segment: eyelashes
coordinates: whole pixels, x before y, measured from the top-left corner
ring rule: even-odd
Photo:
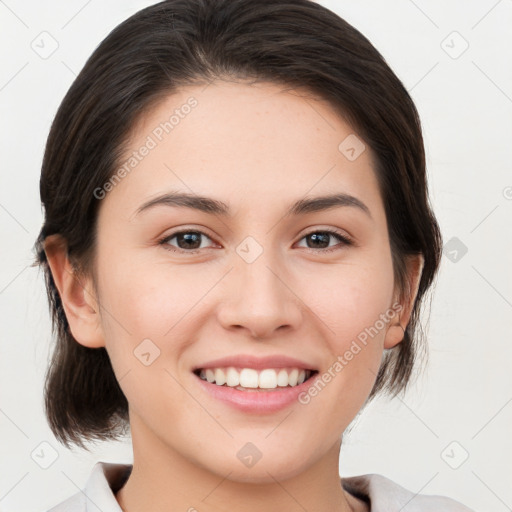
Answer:
[[[203,232],[198,230],[187,229],[178,231],[164,237],[158,240],[158,244],[164,247],[163,248],[172,252],[184,254],[195,254],[206,248],[212,247],[202,247],[201,237],[204,237],[213,242],[211,238]],[[354,245],[353,240],[345,234],[331,229],[319,229],[308,233],[302,237],[299,241],[310,238],[315,242],[323,243],[327,240],[328,246],[324,248],[305,247],[308,251],[312,251],[316,253],[330,253],[334,251],[341,250],[345,247]],[[175,247],[169,243],[173,239],[186,244],[191,244],[195,246],[199,243],[199,247],[187,248]],[[333,246],[329,246],[329,239],[334,238],[340,242]]]
[[[345,246],[349,246],[353,244],[352,240],[346,235],[334,230],[316,230],[309,233],[303,236],[300,241],[305,239],[314,235],[322,235],[324,239],[326,238],[333,237],[337,239],[341,243],[332,247],[322,248],[313,248],[307,247],[307,249],[315,251],[326,252],[328,253],[337,250],[339,250]],[[315,236],[314,240],[318,239],[320,241],[321,237]]]

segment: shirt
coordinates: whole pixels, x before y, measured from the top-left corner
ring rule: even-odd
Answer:
[[[419,495],[407,490],[391,480],[379,474],[369,474],[357,476],[341,478],[341,484],[346,491],[369,504],[372,512],[475,512],[462,504],[447,497],[430,495]],[[122,487],[130,475],[133,465],[101,462],[95,464],[87,481],[85,488],[46,512],[123,512],[115,497],[115,493]]]

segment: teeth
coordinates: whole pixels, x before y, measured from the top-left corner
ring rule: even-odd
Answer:
[[[215,379],[216,384],[221,385],[223,385],[226,381],[226,375],[224,371],[222,369],[218,368],[215,371]]]
[[[240,373],[240,386],[248,388],[258,388],[258,374],[257,370],[244,368]]]
[[[288,373],[285,369],[281,369],[277,375],[277,385],[280,386],[288,386],[289,381],[288,380]]]
[[[293,369],[290,373],[288,377],[290,386],[296,386],[297,384],[299,370],[297,369]]]
[[[249,368],[240,369],[240,371],[233,367],[227,368],[220,368],[200,370],[200,378],[209,382],[214,383],[220,386],[224,385],[235,388],[266,389],[275,389],[279,387],[293,387],[301,384],[311,376],[312,371],[297,368],[277,369],[264,369],[260,371]]]
[[[239,386],[240,382],[240,373],[233,368],[231,367],[227,369],[227,374],[226,385],[230,387],[235,387]]]
[[[271,369],[266,369],[260,372],[259,377],[258,383],[260,388],[267,389],[272,389],[277,387],[277,375],[275,370]]]

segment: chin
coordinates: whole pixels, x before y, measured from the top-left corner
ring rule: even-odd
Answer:
[[[221,454],[210,453],[211,460],[196,461],[206,470],[234,482],[248,484],[275,484],[276,480],[280,482],[297,476],[307,470],[308,466],[315,462],[305,454],[303,449],[298,449],[291,453],[279,449],[271,450],[267,448],[258,453],[255,448],[250,447],[240,454],[240,450],[232,451],[228,449]],[[254,458],[251,460],[249,455],[244,462],[244,455],[252,452]],[[233,453],[233,457],[225,457],[225,453]]]
[[[286,464],[286,468],[279,462],[276,463],[264,462],[262,458],[256,465],[251,468],[230,468],[231,472],[227,478],[229,480],[236,483],[263,485],[268,484],[275,484],[276,481],[280,482],[285,481],[298,475],[305,470],[303,460],[299,461],[290,461]]]

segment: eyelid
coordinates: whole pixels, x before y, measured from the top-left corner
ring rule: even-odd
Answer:
[[[339,243],[331,247],[321,249],[317,249],[305,247],[306,250],[311,251],[318,254],[326,253],[330,253],[336,251],[341,250],[345,247],[356,246],[356,244],[352,236],[345,232],[336,228],[327,228],[317,227],[310,230],[303,234],[299,240],[299,242],[312,234],[317,233],[326,233],[330,235],[339,239]]]
[[[300,240],[305,237],[314,233],[328,233],[337,235],[346,240],[350,242],[355,244],[355,240],[352,235],[351,235],[345,230],[338,228],[330,226],[315,226],[311,228],[306,228],[307,230],[301,235]]]
[[[207,238],[214,243],[216,243],[212,236],[205,232],[203,228],[182,228],[171,233],[158,238],[157,243],[165,247],[163,248],[172,252],[182,253],[189,254],[193,254],[205,249],[205,248],[200,249],[196,249],[186,250],[174,247],[167,244],[168,241],[183,233],[194,233],[199,234]]]
[[[344,247],[355,246],[357,245],[353,237],[344,231],[336,228],[315,227],[302,234],[297,243],[309,236],[316,233],[326,233],[338,239],[339,243],[331,247],[317,249],[305,247],[306,251],[311,251],[316,254],[327,253],[343,249]],[[213,247],[209,247],[189,250],[177,248],[168,244],[168,241],[183,233],[195,233],[205,237],[214,243],[216,243],[212,236],[203,231],[204,228],[199,228],[185,227],[177,230],[158,239],[158,245],[164,246],[164,249],[174,253],[189,254],[196,254],[202,250],[211,248]]]

